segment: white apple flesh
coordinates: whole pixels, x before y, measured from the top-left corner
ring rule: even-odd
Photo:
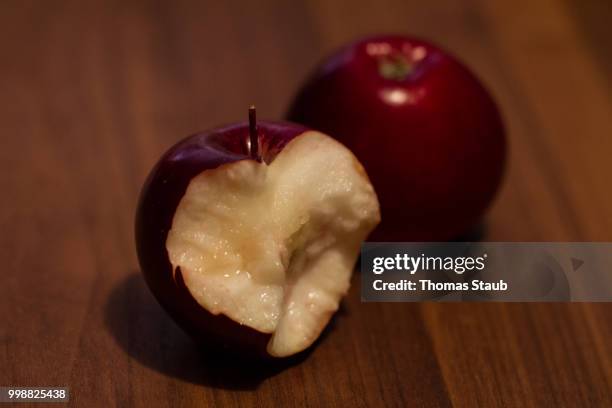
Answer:
[[[273,357],[286,357],[308,348],[318,337],[332,316],[349,287],[351,275],[363,241],[380,220],[379,206],[375,192],[362,166],[346,147],[326,135],[313,131],[308,131],[296,137],[269,163],[252,160],[241,160],[204,171],[191,180],[175,212],[166,243],[169,259],[174,271],[180,268],[186,288],[199,305],[215,315],[222,314],[239,323],[263,333],[272,334],[266,350]]]

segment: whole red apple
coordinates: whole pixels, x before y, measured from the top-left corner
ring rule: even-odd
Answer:
[[[501,181],[506,153],[505,130],[497,108],[491,96],[475,76],[459,61],[437,47],[424,41],[402,36],[382,36],[363,39],[344,47],[320,65],[298,94],[288,114],[289,119],[331,135],[350,148],[364,165],[378,193],[383,221],[372,235],[375,240],[400,241],[436,241],[456,238],[478,221],[492,200]]]
[[[361,165],[347,148],[326,135],[290,123],[256,122],[252,109],[250,122],[215,129],[186,138],[164,154],[150,174],[142,190],[136,217],[136,242],[140,264],[148,285],[161,304],[182,327],[199,340],[258,355],[284,357],[300,352],[315,341],[337,308],[341,298],[348,289],[350,278],[362,241],[379,221],[379,209],[376,195]]]

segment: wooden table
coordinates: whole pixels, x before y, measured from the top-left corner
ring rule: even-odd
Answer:
[[[378,32],[408,32],[431,39],[454,51],[477,72],[497,97],[510,131],[511,158],[505,185],[488,216],[486,240],[612,241],[612,5],[609,1],[547,0],[528,2],[476,0],[388,1],[381,2],[316,0],[305,2],[267,1],[240,2],[4,1],[0,6],[0,164],[0,255],[4,265],[0,291],[0,385],[69,385],[74,406],[392,406],[612,406],[612,306],[608,304],[361,304],[356,284],[332,328],[309,355],[284,367],[245,367],[202,355],[156,303],[140,276],[133,243],[133,220],[137,195],[147,173],[162,152],[182,136],[219,124],[243,119],[247,105],[256,102],[261,117],[280,118],[298,84],[321,57],[355,36]]]

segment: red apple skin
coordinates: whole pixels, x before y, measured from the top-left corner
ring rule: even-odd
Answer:
[[[382,222],[370,237],[379,241],[437,241],[457,238],[479,220],[493,199],[502,179],[506,153],[505,130],[497,107],[490,95],[473,74],[454,57],[425,41],[402,36],[381,36],[359,40],[343,48],[320,65],[298,94],[287,116],[290,120],[321,131],[337,139],[352,150],[364,166],[377,192],[381,206]],[[387,78],[379,72],[380,62],[389,55],[400,56],[412,65],[412,71],[402,78]]]
[[[175,211],[191,180],[203,171],[216,168],[221,165],[241,160],[252,160],[248,151],[249,129],[248,124],[244,123],[219,128],[190,136],[176,144],[163,155],[151,172],[142,189],[136,214],[135,233],[137,252],[142,272],[149,287],[161,305],[182,328],[200,342],[238,352],[245,355],[263,357],[267,356],[266,348],[270,335],[239,324],[223,315],[213,315],[197,303],[186,288],[179,268],[174,275],[166,247],[167,235],[171,227]],[[288,123],[260,121],[258,125],[258,134],[260,142],[262,159],[266,162],[271,162],[287,143],[307,129],[302,126]]]

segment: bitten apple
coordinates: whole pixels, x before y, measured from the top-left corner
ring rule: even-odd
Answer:
[[[142,191],[136,218],[136,241],[141,267],[149,286],[159,301],[183,328],[200,340],[273,357],[286,357],[306,349],[318,338],[348,289],[350,277],[362,242],[380,220],[377,197],[362,166],[345,146],[324,134],[290,123],[256,122],[252,109],[250,123],[223,127],[189,137],[171,148],[154,167]]]
[[[461,63],[446,52],[427,42],[403,36],[381,36],[363,39],[345,46],[317,68],[298,94],[288,114],[289,119],[326,133],[340,141],[352,150],[365,167],[379,196],[383,220],[371,238],[375,240],[400,241],[435,241],[452,239],[463,233],[481,217],[493,198],[502,178],[506,152],[505,131],[496,104],[477,78]]]

